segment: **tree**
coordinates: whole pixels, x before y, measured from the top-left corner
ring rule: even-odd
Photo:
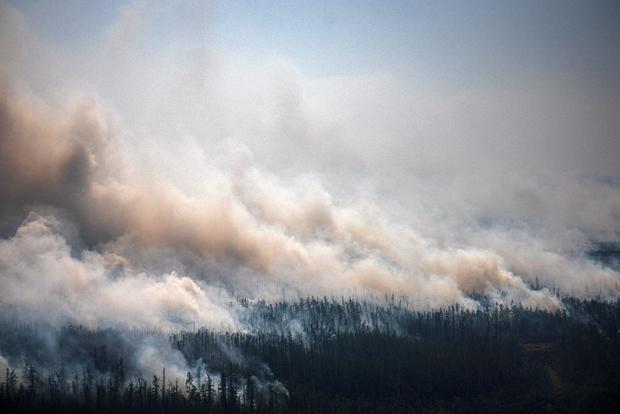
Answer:
[[[219,390],[220,402],[222,406],[226,409],[228,405],[227,400],[228,395],[227,386],[227,377],[225,373],[226,372],[222,372],[219,385]]]
[[[186,376],[185,385],[186,395],[189,400],[192,401],[196,400],[197,389],[194,383],[193,382],[193,378],[192,373],[188,371]]]
[[[31,397],[35,397],[36,391],[38,380],[38,374],[36,370],[32,364],[28,364],[25,371],[25,380],[27,387],[27,392]]]
[[[152,400],[157,401],[159,396],[159,387],[160,389],[159,382],[159,378],[155,375],[154,374],[152,382],[151,395]]]
[[[17,390],[17,376],[14,369],[12,369],[6,368],[6,398],[9,399],[13,398]]]
[[[207,372],[206,393],[206,400],[208,408],[212,408],[214,401],[214,396],[215,392],[213,387],[213,383],[211,378],[209,374]]]
[[[231,367],[228,377],[229,381],[228,390],[228,400],[227,398],[228,405],[231,411],[235,411],[237,407],[237,388],[236,379]]]
[[[166,397],[166,378],[165,367],[163,367],[162,370],[162,401],[165,401]]]
[[[245,399],[245,403],[248,411],[251,413],[256,409],[255,390],[254,378],[248,373],[246,376]]]

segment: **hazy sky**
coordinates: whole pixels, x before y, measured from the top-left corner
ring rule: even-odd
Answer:
[[[440,2],[416,1],[367,2],[299,1],[209,2],[187,1],[155,6],[175,12],[160,16],[149,41],[158,42],[158,37],[186,39],[190,41],[203,40],[206,34],[214,36],[222,47],[250,50],[257,49],[289,56],[310,74],[340,74],[399,68],[408,73],[419,66],[440,76],[451,72],[456,80],[469,82],[474,74],[487,79],[502,74],[530,73],[581,74],[584,80],[602,79],[617,72],[617,56],[620,31],[618,25],[619,5],[613,1],[523,1],[517,2],[495,1],[452,1]],[[21,1],[13,3],[43,36],[70,47],[91,44],[118,18],[119,10],[131,2],[111,0],[107,2],[85,1]],[[133,2],[150,8],[148,2]]]
[[[362,138],[378,154],[360,154],[358,158],[388,158],[387,164],[406,164],[402,154],[416,145],[424,155],[422,165],[435,157],[440,167],[456,158],[458,167],[470,163],[483,151],[513,165],[525,160],[528,168],[575,167],[585,175],[617,175],[620,74],[620,6],[615,1],[423,2],[173,2],[165,3],[137,2],[22,1],[13,3],[32,32],[59,53],[73,59],[72,76],[81,79],[118,105],[142,106],[138,99],[154,100],[153,92],[130,89],[111,74],[123,69],[127,76],[159,76],[161,86],[148,85],[144,88],[168,87],[173,73],[191,77],[202,85],[226,70],[233,87],[245,87],[242,82],[253,82],[259,96],[265,93],[256,83],[280,77],[291,78],[303,105],[310,104],[317,93],[316,105],[358,106],[344,112],[368,120],[368,112],[375,113],[375,125],[359,127],[370,135]],[[196,112],[196,103],[189,98],[175,107]],[[232,75],[231,69],[248,68],[248,73]],[[192,132],[204,135],[204,126]],[[287,72],[266,75],[260,71]],[[351,128],[351,134],[359,134],[358,128]],[[332,153],[337,149],[329,148],[323,152]]]
[[[143,317],[147,326],[172,326],[167,309],[173,301],[187,321],[197,318],[215,324],[210,289],[277,298],[287,289],[296,293],[405,294],[424,307],[456,303],[476,307],[473,292],[501,302],[556,308],[560,301],[551,290],[534,291],[529,285],[535,280],[573,294],[618,297],[619,273],[593,261],[585,253],[596,242],[620,240],[620,4],[615,1],[310,2],[0,1],[0,172],[5,179],[0,185],[0,284],[6,295],[0,305],[43,312],[71,296],[66,312],[79,320],[86,313],[91,321],[124,321],[132,306],[117,308],[119,292],[147,289],[153,308]],[[43,272],[49,269],[46,287],[22,296]],[[168,290],[177,299],[165,301]]]
[[[548,1],[441,1],[337,2],[332,1],[174,2],[154,7],[175,10],[170,14],[160,16],[147,41],[156,47],[161,38],[211,42],[215,41],[220,47],[278,54],[292,59],[307,76],[343,75],[379,71],[395,71],[407,75],[422,75],[451,85],[494,85],[499,82],[515,82],[533,77],[552,75],[566,82],[579,82],[602,91],[619,82],[620,6],[616,1]],[[26,1],[13,2],[42,36],[71,49],[93,45],[115,20],[126,1]]]

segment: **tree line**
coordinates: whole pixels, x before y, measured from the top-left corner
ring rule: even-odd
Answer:
[[[0,383],[0,408],[4,412],[192,412],[213,413],[293,412],[302,413],[330,412],[617,412],[620,407],[620,303],[588,301],[565,297],[563,309],[557,312],[489,304],[473,310],[455,306],[434,310],[414,310],[404,301],[390,297],[385,305],[349,299],[308,298],[276,303],[241,301],[248,311],[243,314],[250,329],[243,332],[216,332],[203,329],[174,333],[166,338],[171,348],[179,350],[189,362],[201,361],[202,372],[189,371],[184,379],[166,377],[164,366],[160,374],[147,378],[129,372],[128,365],[115,351],[114,337],[80,328],[68,329],[63,344],[85,343],[85,368],[47,367],[25,362],[19,370],[8,369]],[[106,337],[106,347],[97,346]]]

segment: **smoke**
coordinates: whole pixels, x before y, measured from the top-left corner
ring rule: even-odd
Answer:
[[[198,325],[218,330],[231,330],[235,328],[235,320],[223,302],[226,298],[218,295],[213,288],[204,289],[191,279],[173,274],[149,276],[121,269],[124,265],[122,258],[112,255],[102,255],[96,252],[84,251],[79,258],[72,257],[70,248],[62,237],[55,233],[53,218],[48,219],[38,216],[30,216],[13,237],[0,242],[0,263],[3,292],[2,306],[4,318],[42,321],[57,326],[69,323],[94,329],[111,327],[153,329],[167,331],[185,329]]]
[[[40,321],[57,328],[69,324],[100,328],[158,329],[166,332],[203,327],[215,330],[244,330],[235,296],[271,299],[309,295],[373,297],[395,294],[409,297],[411,307],[434,308],[456,304],[475,309],[483,300],[553,310],[563,307],[555,289],[582,297],[618,298],[620,273],[590,260],[585,254],[595,240],[617,242],[620,225],[620,194],[616,183],[618,147],[596,128],[580,128],[593,135],[590,141],[572,133],[579,124],[614,132],[616,126],[605,102],[588,97],[600,111],[584,114],[582,104],[566,105],[578,92],[550,85],[538,96],[509,89],[447,92],[429,87],[412,87],[394,75],[376,74],[308,80],[288,59],[268,57],[259,63],[250,57],[220,50],[212,43],[180,48],[176,38],[156,53],[140,43],[162,10],[139,5],[126,8],[89,53],[62,54],[59,47],[40,37],[12,6],[0,3],[0,235],[0,310],[6,319]],[[142,344],[134,357],[144,368],[156,373],[163,364],[187,369],[180,356],[155,342]]]
[[[584,260],[571,259],[552,252],[512,252],[505,246],[503,256],[493,249],[473,244],[460,247],[443,246],[390,218],[388,212],[369,200],[359,203],[338,203],[315,175],[305,175],[287,181],[260,171],[248,156],[227,166],[214,159],[201,195],[189,195],[164,180],[128,175],[117,138],[96,105],[81,104],[68,114],[57,115],[33,99],[24,97],[5,85],[1,107],[2,173],[7,178],[0,189],[6,220],[22,219],[14,234],[1,242],[3,307],[14,313],[55,323],[70,322],[92,327],[121,325],[172,330],[194,325],[220,329],[235,329],[234,317],[214,294],[213,281],[233,293],[275,298],[284,289],[297,294],[330,295],[340,291],[353,295],[397,293],[411,297],[415,306],[436,307],[456,303],[476,307],[472,294],[485,295],[499,301],[549,309],[560,308],[559,300],[548,290],[533,291],[520,275],[539,276],[550,285],[582,291],[588,282],[579,285],[580,278],[592,280],[604,294],[614,298],[617,273]],[[501,247],[501,231],[489,245]],[[569,284],[560,281],[562,277],[574,280]]]
[[[13,237],[3,242],[3,282],[6,286],[5,304],[29,309],[36,304],[42,315],[52,315],[65,308],[69,320],[95,326],[101,313],[113,324],[132,314],[138,326],[170,328],[161,314],[173,314],[179,322],[194,320],[207,326],[212,312],[208,299],[192,279],[179,277],[172,273],[162,279],[158,266],[149,266],[148,259],[155,251],[178,257],[173,263],[188,255],[182,270],[209,272],[215,268],[235,292],[254,291],[253,281],[275,288],[295,286],[301,294],[330,294],[337,291],[388,293],[397,292],[414,297],[427,306],[443,306],[450,303],[469,303],[468,293],[484,294],[487,289],[499,290],[523,303],[557,308],[557,300],[532,293],[519,278],[505,269],[498,256],[481,249],[440,249],[411,230],[393,224],[378,207],[370,203],[340,207],[315,177],[302,177],[290,188],[250,164],[209,174],[220,182],[206,184],[206,196],[191,196],[166,183],[155,180],[144,182],[122,174],[126,169],[118,152],[117,140],[96,108],[83,106],[66,116],[54,116],[50,111],[22,97],[5,93],[2,105],[2,171],[8,178],[1,192],[5,208],[17,212],[44,211],[46,205],[60,210],[78,229],[74,253],[56,228],[64,227],[52,213],[51,219],[25,219]],[[41,290],[29,288],[29,283],[39,283],[25,276],[46,274]],[[135,260],[143,273],[127,275],[126,269]],[[144,306],[130,300],[138,290],[147,301]],[[23,269],[26,255],[36,258],[29,268]],[[29,292],[45,292],[42,298],[30,298]],[[108,275],[121,268],[122,277]],[[61,304],[60,297],[77,298]],[[233,326],[228,317],[221,322]],[[82,310],[83,301],[91,307]],[[218,312],[212,319],[222,318]],[[143,307],[143,313],[133,307]]]
[[[181,379],[185,376],[187,372],[195,372],[199,369],[202,369],[202,362],[198,361],[200,368],[190,366],[180,351],[171,349],[168,339],[162,336],[152,336],[146,338],[139,342],[140,346],[133,358],[138,368],[137,372],[144,374],[155,375],[159,376],[162,371],[162,367],[166,368],[168,377],[171,378]]]
[[[7,360],[4,356],[0,355],[0,371],[4,373],[9,367],[8,361]]]

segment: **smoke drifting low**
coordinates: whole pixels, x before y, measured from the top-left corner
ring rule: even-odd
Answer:
[[[172,330],[195,325],[219,329],[239,329],[225,303],[231,293],[278,299],[283,291],[296,295],[331,295],[378,296],[394,294],[411,297],[413,306],[438,307],[456,303],[475,308],[471,294],[487,296],[501,303],[556,309],[561,306],[559,299],[547,289],[536,291],[495,251],[478,247],[442,247],[416,233],[412,228],[393,223],[375,204],[338,205],[317,179],[301,178],[296,189],[286,187],[277,178],[263,174],[250,164],[232,171],[219,170],[218,190],[204,196],[191,196],[156,180],[139,183],[127,175],[113,130],[94,106],[81,105],[70,114],[58,116],[31,99],[8,92],[6,85],[2,103],[2,175],[11,178],[2,184],[2,197],[6,220],[17,220],[17,230],[2,241],[0,256],[2,268],[3,308],[35,319],[76,323],[93,327],[121,325]],[[530,277],[560,277],[555,268],[563,265],[569,276],[596,281],[607,296],[614,297],[617,272],[570,258],[534,255],[524,274]],[[211,288],[214,283],[229,290]]]
[[[202,85],[186,72],[160,95],[136,74],[148,73],[138,53],[128,59],[104,47],[99,53],[126,70],[112,93],[105,94],[111,73],[87,72],[101,84],[102,96],[84,91],[79,99],[63,99],[38,87],[37,77],[16,74],[32,62],[11,43],[1,43],[0,54],[7,57],[0,86],[0,313],[9,320],[43,321],[56,329],[70,323],[95,328],[159,329],[168,332],[199,327],[220,330],[250,330],[240,322],[237,296],[271,300],[309,295],[378,298],[393,294],[408,297],[413,308],[434,308],[458,304],[475,310],[484,301],[555,310],[563,308],[556,291],[583,297],[618,298],[619,272],[590,260],[585,254],[593,241],[617,241],[620,203],[617,184],[580,172],[547,176],[509,168],[516,160],[501,158],[515,143],[490,151],[484,168],[469,170],[472,155],[491,147],[472,126],[470,145],[450,129],[433,121],[439,113],[448,116],[463,109],[456,98],[444,109],[434,99],[422,100],[392,94],[395,80],[379,78],[303,82],[295,69],[284,64],[251,78],[228,58],[203,47],[193,51],[189,67],[213,70]],[[21,42],[35,43],[14,10],[1,4],[3,30]],[[432,107],[418,124],[401,108],[410,106],[419,111]],[[403,150],[412,143],[405,133],[419,137],[415,152]],[[175,128],[187,124],[193,138],[187,138]],[[377,120],[368,121],[366,105],[377,112]],[[514,151],[529,167],[534,157]],[[480,112],[494,103],[472,101]],[[167,105],[141,105],[144,97]],[[125,83],[137,97],[119,93]],[[140,111],[151,112],[152,130]],[[83,58],[90,70],[101,61]],[[384,136],[385,144],[369,138],[372,134]],[[150,354],[161,365],[158,346]],[[368,85],[375,86],[361,98],[357,95]],[[188,110],[179,115],[172,109],[177,105]],[[136,19],[124,19],[117,24],[129,24]],[[305,153],[319,154],[306,161]],[[242,92],[232,87],[241,81]],[[494,132],[503,125],[488,126]]]

